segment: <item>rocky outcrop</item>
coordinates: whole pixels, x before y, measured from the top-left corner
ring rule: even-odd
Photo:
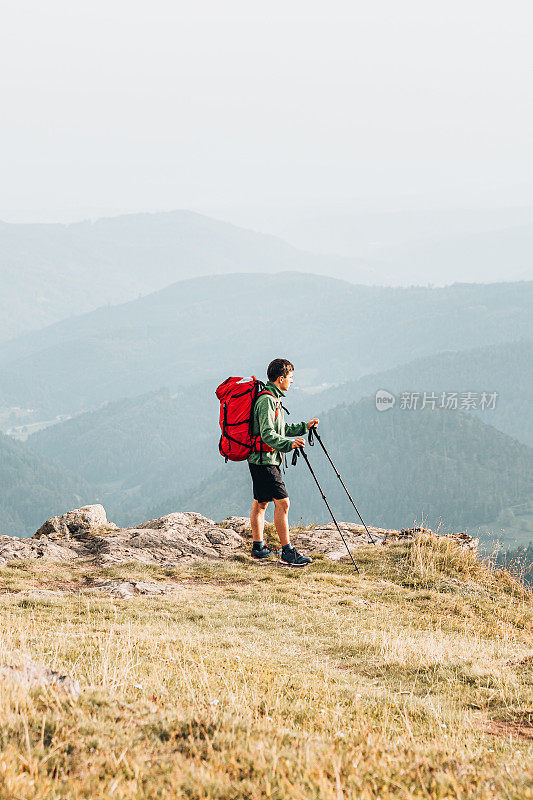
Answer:
[[[340,538],[335,524],[331,522],[311,527],[295,532],[292,538],[296,546],[310,553],[320,553],[330,561],[339,561],[347,556],[346,546]],[[339,526],[347,543],[350,548],[364,544],[371,544],[369,537],[364,526],[353,523],[339,522]],[[385,529],[367,526],[376,545],[382,545],[386,540],[387,535],[392,532]]]
[[[229,517],[218,523],[195,512],[177,512],[140,523],[134,527],[120,528],[108,520],[103,505],[93,505],[74,510],[47,520],[32,538],[25,539],[0,535],[0,566],[13,559],[29,559],[44,558],[56,561],[88,561],[102,565],[136,562],[166,566],[201,559],[222,559],[231,557],[239,550],[245,547],[251,535],[250,522],[246,517]],[[320,554],[332,561],[338,561],[348,556],[334,524],[330,522],[292,531],[292,538],[295,544],[310,553]],[[399,531],[368,526],[376,545],[386,545],[392,542],[412,539],[417,536],[431,534],[428,530],[416,528]],[[369,543],[368,533],[361,524],[339,522],[344,536],[350,547]],[[447,534],[459,547],[476,551],[478,541],[465,533]],[[120,590],[132,595],[142,593],[142,589],[133,584]]]
[[[473,537],[465,532],[450,532],[445,534],[440,534],[441,538],[454,543],[459,549],[470,550],[477,554],[479,539]],[[438,536],[430,529],[415,527],[417,528],[404,529],[400,531],[392,531],[388,532],[387,540],[395,540],[400,541],[411,540],[416,537],[421,535]]]
[[[214,559],[227,558],[245,543],[242,537],[233,530],[219,528],[214,521],[193,512],[178,512],[141,523],[134,527],[121,528],[107,521],[103,506],[96,505],[74,510],[45,522],[33,537],[24,539],[0,535],[0,566],[13,559],[26,559],[45,558],[57,561],[91,561],[103,565],[133,562],[171,566],[179,562],[203,558]]]
[[[338,534],[337,528],[333,522],[329,522],[291,531],[291,538],[295,545],[303,549],[310,554],[317,553],[332,561],[338,561],[348,557],[345,546]],[[394,542],[411,540],[421,534],[437,535],[428,529],[414,528],[401,530],[380,528],[373,526],[368,526],[368,530],[376,545],[386,545]],[[371,543],[370,539],[363,525],[349,522],[340,521],[339,526],[347,542],[350,547]],[[230,528],[242,536],[251,535],[250,519],[246,517],[230,516],[219,523],[219,527]],[[476,553],[479,541],[466,533],[446,533],[446,538],[452,539],[460,548],[472,550]]]
[[[248,517],[230,516],[218,523],[219,527],[226,529],[230,528],[241,535],[251,534],[251,527],[250,520]]]

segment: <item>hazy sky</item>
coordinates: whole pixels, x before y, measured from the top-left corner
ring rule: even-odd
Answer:
[[[426,0],[304,1],[198,0],[194,2],[115,0],[46,0],[3,0],[0,34],[1,144],[0,218],[8,221],[68,220],[111,213],[189,208],[214,213],[242,209],[342,207],[344,203],[362,207],[494,205],[533,205],[532,7],[530,2],[465,0],[436,3]]]

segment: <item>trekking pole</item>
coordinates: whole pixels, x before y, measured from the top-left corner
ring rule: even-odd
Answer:
[[[335,525],[344,543],[356,571],[359,575],[359,570],[337,521],[335,517],[324,493],[316,476],[307,456],[303,448],[295,448],[293,452],[292,464],[295,465],[298,457],[301,454],[305,461],[315,481],[324,501],[326,504]]]
[[[315,435],[328,459],[343,487],[348,497],[359,517],[372,544],[376,543],[365,523],[356,505],[341,476],[331,458],[315,425],[309,429],[308,437],[310,446],[313,446],[313,434]]]

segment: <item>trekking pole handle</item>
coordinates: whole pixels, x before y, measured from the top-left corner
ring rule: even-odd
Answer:
[[[303,446],[299,447],[295,447],[292,452],[293,452],[291,463],[292,466],[295,466],[297,464],[297,460],[300,455],[305,455],[303,450]]]

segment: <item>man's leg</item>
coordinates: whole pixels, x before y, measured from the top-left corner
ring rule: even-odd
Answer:
[[[274,519],[274,523],[282,546],[289,544],[289,533],[288,514],[290,503],[289,497],[287,497],[280,499],[274,499],[275,506]]]
[[[250,520],[252,531],[253,541],[258,542],[262,541],[265,521],[265,511],[269,501],[259,502],[254,499],[251,510],[250,516]]]
[[[274,500],[275,504],[275,511],[274,518],[276,529],[282,545],[280,564],[291,567],[301,567],[305,566],[311,562],[311,558],[300,553],[290,544],[288,518],[288,512],[291,500],[287,497],[279,500]]]

